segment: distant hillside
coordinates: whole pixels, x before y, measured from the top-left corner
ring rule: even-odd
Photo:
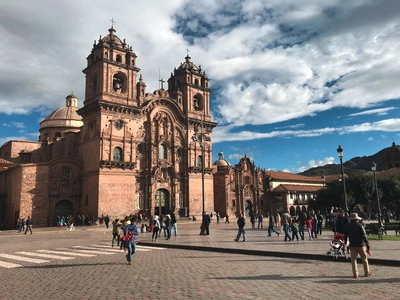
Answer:
[[[371,170],[371,166],[372,162],[375,162],[377,166],[377,171],[382,171],[384,167],[384,153],[390,148],[388,147],[383,149],[377,153],[371,156],[356,157],[344,162],[345,173],[348,174],[360,173],[364,173]],[[299,174],[306,176],[321,176],[322,174],[326,175],[337,174],[341,174],[341,168],[340,164],[327,164],[329,165],[321,166],[309,169]]]

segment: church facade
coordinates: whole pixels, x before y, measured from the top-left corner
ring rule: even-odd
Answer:
[[[14,225],[19,217],[31,216],[37,226],[51,226],[55,224],[58,215],[106,215],[121,217],[131,213],[144,213],[148,216],[175,212],[179,217],[200,216],[202,211],[202,175],[204,170],[204,207],[206,211],[214,211],[212,152],[212,130],[217,124],[211,121],[209,79],[204,71],[193,63],[188,55],[183,63],[172,71],[166,90],[161,79],[161,88],[151,93],[146,93],[146,84],[138,74],[137,57],[132,48],[117,36],[115,28],[111,28],[106,36],[95,42],[87,60],[87,65],[83,72],[85,76],[85,99],[82,107],[78,109],[78,98],[72,94],[67,96],[65,106],[53,112],[40,123],[39,142],[21,141],[9,141],[0,148],[0,156],[6,166],[0,174],[0,217],[3,223]],[[193,138],[200,131],[208,142]]]

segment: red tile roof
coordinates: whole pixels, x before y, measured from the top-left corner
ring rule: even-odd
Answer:
[[[318,191],[323,187],[319,186],[313,186],[301,185],[285,184],[281,184],[272,190],[274,191],[272,192],[303,192],[314,193]]]

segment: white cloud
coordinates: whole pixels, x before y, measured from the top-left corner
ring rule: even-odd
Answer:
[[[360,112],[358,113],[349,114],[348,116],[350,117],[357,116],[367,115],[376,114],[380,116],[387,115],[388,111],[390,111],[398,108],[394,107],[388,107],[386,108],[374,109]]]
[[[311,160],[309,161],[307,166],[302,166],[296,169],[296,172],[300,173],[311,168],[314,168],[320,166],[324,166],[328,164],[333,164],[334,162],[334,157],[325,157],[324,159],[320,160]]]

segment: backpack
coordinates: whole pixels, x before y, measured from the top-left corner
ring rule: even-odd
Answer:
[[[157,224],[157,220],[153,220],[153,225],[155,226]]]
[[[122,239],[124,241],[131,241],[132,239],[133,234],[131,230],[127,230],[125,233],[125,234]]]

